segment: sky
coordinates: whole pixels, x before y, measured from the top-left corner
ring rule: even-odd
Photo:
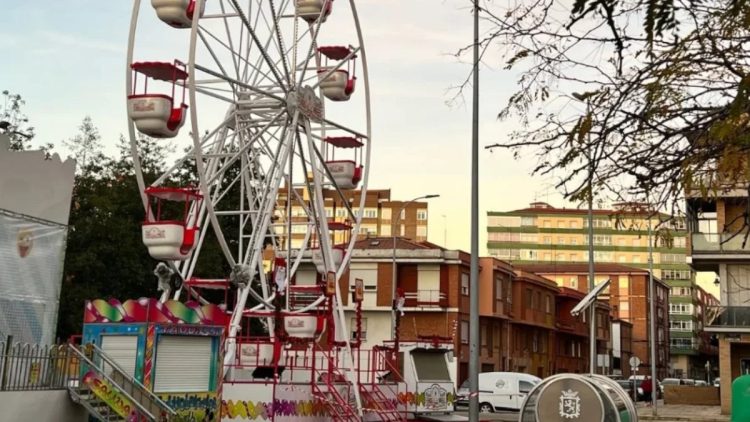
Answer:
[[[357,0],[369,63],[373,133],[369,188],[391,188],[393,198],[405,200],[427,194],[439,194],[440,198],[430,199],[429,240],[453,248],[470,249],[470,201],[471,103],[470,92],[466,93],[465,104],[449,105],[455,87],[469,76],[471,65],[459,62],[452,54],[472,41],[472,18],[469,0]],[[114,153],[116,140],[127,130],[125,104],[125,68],[131,1],[71,0],[65,1],[38,0],[31,2],[7,2],[0,17],[0,87],[22,95],[26,101],[25,112],[36,127],[36,143],[53,142],[59,152],[66,153],[60,141],[74,136],[82,119],[88,115],[99,128],[108,152]],[[516,126],[513,121],[501,121],[495,116],[515,88],[516,75],[503,69],[499,53],[491,50],[480,70],[480,153],[479,157],[480,201],[480,253],[486,253],[486,211],[491,210],[506,211],[524,207],[535,200],[543,200],[557,206],[569,206],[551,186],[552,180],[528,176],[536,161],[532,158],[516,161],[508,152],[484,150],[484,146],[503,141]],[[145,41],[150,54],[162,53],[167,60],[177,56],[171,39],[160,40],[156,32]]]

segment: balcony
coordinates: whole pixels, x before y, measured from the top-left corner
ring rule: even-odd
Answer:
[[[694,233],[691,238],[692,242],[692,250],[693,254],[730,253],[750,253],[750,238],[747,243],[743,248],[743,243],[745,240],[745,233],[734,233]]]
[[[444,308],[448,306],[448,300],[447,295],[439,290],[420,290],[416,292],[405,292],[405,307],[410,308]]]
[[[729,306],[727,307],[722,306],[718,307],[707,307],[706,314],[707,325],[704,331],[711,332],[742,333],[746,333],[750,332],[750,306]]]

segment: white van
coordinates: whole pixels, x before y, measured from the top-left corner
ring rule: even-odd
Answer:
[[[501,409],[520,410],[526,396],[538,383],[542,381],[539,377],[523,373],[507,372],[488,372],[479,374],[479,402],[480,412],[486,413]],[[469,382],[467,379],[461,386],[457,393],[457,405],[462,406],[468,406],[469,398]]]

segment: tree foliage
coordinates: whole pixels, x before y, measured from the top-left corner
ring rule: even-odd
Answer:
[[[6,126],[2,129],[10,138],[10,149],[14,151],[19,151],[28,149],[34,136],[34,127],[29,124],[29,119],[24,113],[22,109],[25,104],[25,100],[18,94],[12,94],[7,90],[3,90],[0,102],[0,121]]]
[[[750,147],[748,94],[750,90],[749,57],[745,45],[750,39],[750,8],[744,1],[726,0],[699,1],[659,0],[577,0],[571,11],[569,3],[558,0],[532,0],[505,8],[487,2],[481,11],[491,29],[481,42],[486,50],[491,45],[498,45],[505,67],[518,75],[518,87],[498,113],[500,118],[520,122],[516,130],[493,147],[510,148],[517,156],[531,152],[539,159],[533,173],[559,176],[558,186],[570,200],[584,200],[590,193],[586,181],[592,165],[594,173],[593,191],[620,199],[646,200],[659,206],[678,204],[687,189],[708,195],[729,181],[749,179],[747,154]]]

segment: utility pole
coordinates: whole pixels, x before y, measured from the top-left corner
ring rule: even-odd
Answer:
[[[469,382],[470,386],[469,415],[470,422],[479,422],[478,384],[479,362],[479,295],[478,270],[479,266],[478,257],[479,250],[478,245],[478,220],[479,216],[478,195],[478,162],[479,126],[479,0],[473,0],[474,12],[473,67],[473,92],[472,125],[471,174],[471,254],[470,277],[470,335]]]
[[[650,203],[648,206],[648,231],[649,253],[648,259],[649,271],[649,324],[651,344],[650,357],[652,392],[652,412],[653,416],[657,416],[657,395],[657,387],[656,360],[657,352],[656,321],[657,317],[656,310],[656,292],[653,275],[653,243],[652,234],[651,211]]]
[[[593,204],[593,189],[594,167],[591,140],[589,131],[588,138],[589,144],[587,147],[587,153],[589,164],[589,172],[587,184],[589,193],[588,198],[588,213],[587,217],[588,225],[588,246],[589,258],[588,262],[589,278],[589,292],[593,291],[595,287],[594,252]],[[596,353],[596,302],[596,298],[590,307],[589,316],[589,368],[591,374],[595,374],[597,358]],[[590,100],[587,100],[587,118],[590,118],[591,111],[590,108]]]

